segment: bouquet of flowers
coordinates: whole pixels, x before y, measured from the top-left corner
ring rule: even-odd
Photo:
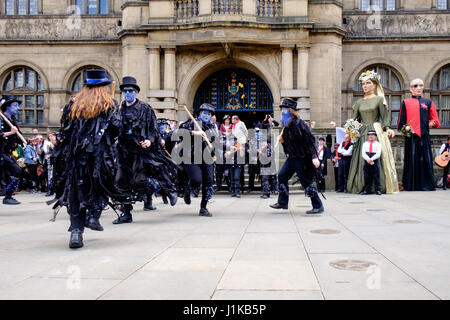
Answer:
[[[403,136],[407,137],[411,137],[411,136],[414,132],[411,125],[411,121],[410,121],[402,127],[399,131]]]
[[[345,123],[344,128],[350,135],[351,139],[354,140],[360,137],[360,134],[359,129],[361,128],[362,124],[361,124],[357,121],[353,119],[350,119]]]

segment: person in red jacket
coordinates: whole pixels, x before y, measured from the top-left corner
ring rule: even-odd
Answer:
[[[429,128],[438,128],[440,125],[435,105],[432,100],[422,97],[424,86],[423,80],[419,79],[411,80],[410,86],[411,98],[402,101],[397,129],[400,130],[403,126],[407,125],[411,126],[413,132],[410,137],[405,137],[403,183],[404,190],[409,191],[434,191],[435,187],[433,171],[433,160],[431,148]]]

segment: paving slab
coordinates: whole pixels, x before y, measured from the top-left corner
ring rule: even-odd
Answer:
[[[6,206],[0,203],[0,299],[243,299],[247,300],[280,299],[450,299],[450,277],[447,269],[450,264],[450,215],[441,209],[447,207],[450,191],[439,190],[435,192],[401,192],[395,195],[367,196],[326,192],[325,213],[318,215],[308,215],[304,213],[311,208],[310,200],[298,191],[291,197],[288,210],[274,210],[268,206],[276,202],[276,196],[266,200],[261,199],[258,192],[250,194],[244,193],[240,199],[232,198],[225,193],[216,194],[208,207],[213,213],[213,217],[198,217],[200,198],[193,198],[189,207],[180,199],[176,206],[164,205],[159,197],[154,200],[157,211],[143,211],[143,203],[137,203],[133,212],[133,224],[112,225],[116,215],[110,208],[101,217],[104,232],[84,231],[84,247],[76,250],[69,249],[69,217],[65,209],[61,210],[55,222],[49,222],[54,213],[44,202],[50,199],[42,194],[19,193],[16,198],[23,203],[18,206]]]

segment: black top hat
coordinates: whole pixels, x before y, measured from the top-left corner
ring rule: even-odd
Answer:
[[[209,112],[215,113],[215,107],[212,105],[208,103],[204,103],[199,107],[199,111],[204,110],[211,111]]]
[[[317,139],[320,140],[325,141],[325,139],[321,136]]]
[[[87,87],[91,87],[104,86],[111,84],[111,81],[106,71],[102,69],[89,69],[84,71],[84,83]]]
[[[125,76],[127,77],[123,77],[122,82],[123,83],[119,86],[121,91],[123,91],[124,88],[128,86],[128,87],[132,87],[136,89],[138,93],[139,91],[140,93],[140,88],[137,84],[137,82],[135,78],[130,76]]]
[[[377,136],[377,135],[376,131],[372,130],[370,130],[369,132],[368,130],[368,135],[372,134],[376,136]]]
[[[1,109],[3,112],[7,110],[5,109],[14,102],[19,102],[17,103],[21,104],[21,101],[17,99],[16,98],[15,96],[11,95],[5,95],[1,97],[0,101],[2,102],[1,107]]]
[[[286,98],[282,100],[281,108],[291,108],[295,110],[296,110],[297,106],[297,102],[294,100],[290,98]]]

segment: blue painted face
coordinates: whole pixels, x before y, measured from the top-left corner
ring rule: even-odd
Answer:
[[[136,97],[137,93],[135,89],[131,87],[125,87],[123,90],[123,95],[126,102],[130,103],[134,101]]]
[[[212,116],[212,113],[211,112],[206,110],[202,110],[199,117],[204,123],[209,124]]]
[[[160,134],[166,133],[165,132],[165,128],[167,127],[163,124],[160,124],[159,126],[159,130]]]
[[[289,108],[282,108],[281,120],[281,124],[282,126],[286,126],[288,125],[290,120],[292,117],[291,112],[290,114]]]
[[[11,103],[7,108],[7,113],[10,115],[14,115],[15,117],[20,109],[20,106],[18,102],[15,102]]]

